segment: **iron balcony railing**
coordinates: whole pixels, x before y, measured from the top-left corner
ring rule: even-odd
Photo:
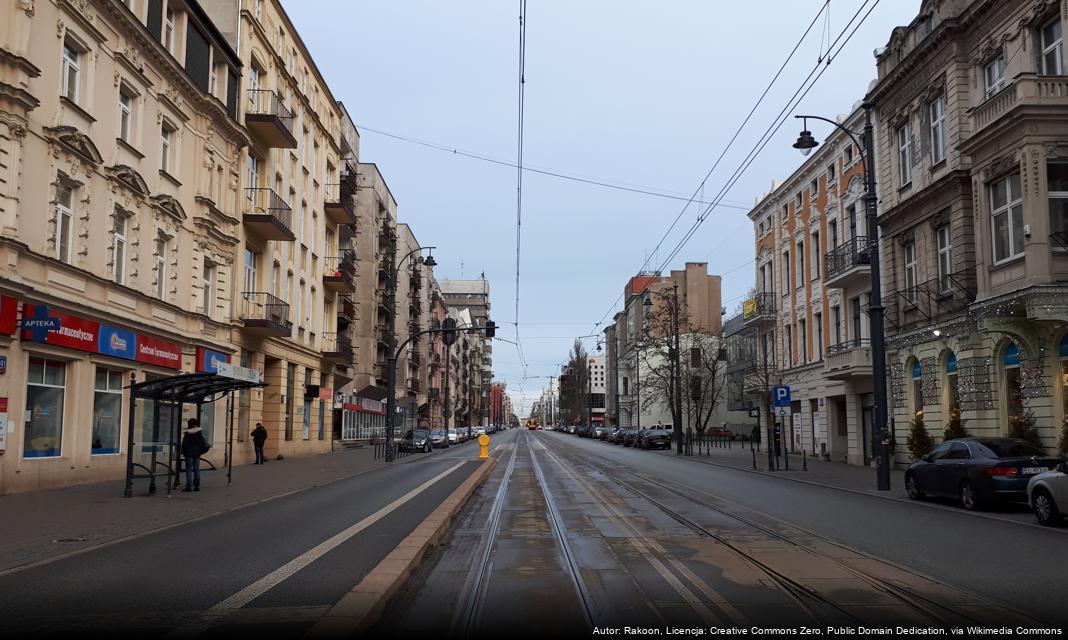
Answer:
[[[350,355],[352,350],[352,342],[351,338],[347,332],[323,332],[321,336],[322,342],[321,352],[326,353],[339,353],[345,356]]]
[[[292,113],[282,102],[273,90],[247,90],[249,104],[246,112],[248,115],[271,116],[277,118],[292,135],[294,118]]]
[[[288,230],[292,230],[292,212],[290,206],[270,188],[246,188],[246,207],[244,214],[270,215]]]
[[[324,202],[329,203],[338,203],[343,205],[352,206],[354,205],[353,199],[356,194],[356,190],[347,182],[339,183],[328,183],[324,185]]]
[[[850,350],[858,348],[865,348],[870,347],[870,339],[864,338],[855,338],[836,343],[838,344],[829,345],[827,349],[828,353],[836,353]]]
[[[355,277],[356,265],[356,255],[355,251],[351,249],[342,251],[342,255],[336,256],[325,257],[323,263],[323,273],[328,276],[352,278]]]
[[[871,266],[871,239],[867,236],[857,236],[827,252],[825,259],[825,278],[830,279],[846,271],[859,266]]]
[[[765,291],[763,292],[758,292],[750,299],[743,304],[743,316],[745,321],[748,322],[758,319],[774,316],[776,310],[775,293]]]
[[[243,292],[241,302],[241,320],[258,320],[271,322],[288,329],[292,326],[289,317],[290,304],[269,293],[263,292]]]

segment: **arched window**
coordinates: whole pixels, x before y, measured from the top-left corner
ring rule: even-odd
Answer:
[[[1008,416],[1022,415],[1023,411],[1020,378],[1020,354],[1019,347],[1014,343],[1010,342],[1005,348],[1003,356],[1003,364],[1005,379],[1005,397]]]
[[[911,375],[912,381],[913,413],[918,413],[923,411],[922,382],[921,383],[922,372],[920,363],[916,358],[913,362]]]
[[[1062,404],[1063,414],[1062,418],[1068,418],[1068,332],[1062,338],[1059,347],[1059,354],[1062,370]]]
[[[946,358],[945,364],[946,382],[948,409],[960,409],[958,386],[957,363],[956,355],[953,352],[949,352]]]

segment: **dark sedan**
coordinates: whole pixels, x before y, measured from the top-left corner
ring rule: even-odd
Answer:
[[[429,434],[430,442],[433,447],[444,447],[446,444],[446,435],[444,429],[435,428],[430,430]]]
[[[638,447],[642,449],[651,449],[656,448],[671,449],[671,433],[666,425],[656,425],[651,427],[643,429],[638,439]]]
[[[636,428],[626,430],[622,438],[622,444],[628,447],[637,446],[641,430]]]
[[[425,430],[409,430],[404,436],[400,445],[401,449],[409,451],[420,451],[428,454],[432,448],[429,431]]]
[[[1059,461],[1025,441],[1011,438],[985,438],[969,437],[944,442],[921,459],[911,464],[906,472],[905,485],[910,499],[921,499],[927,495],[957,498],[966,509],[976,510],[997,501],[1027,501],[1026,488],[1031,477],[1055,468]]]

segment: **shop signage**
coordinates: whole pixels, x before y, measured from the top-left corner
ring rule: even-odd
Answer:
[[[0,455],[4,454],[6,450],[6,441],[8,429],[8,398],[4,397],[0,397]]]
[[[230,355],[200,347],[196,348],[196,371],[201,372],[218,372],[218,368],[220,364],[230,364]]]
[[[98,353],[131,360],[136,360],[136,336],[134,332],[100,324],[98,344]]]
[[[7,356],[0,356],[0,374],[5,374],[6,372],[7,360]]]
[[[0,295],[0,335],[14,335],[18,327],[17,313],[18,309],[18,300],[12,296]]]
[[[174,369],[181,369],[181,349],[179,345],[166,341],[138,334],[136,342],[136,361]]]
[[[320,397],[319,395],[320,400],[330,400],[333,396],[333,388],[329,387],[321,387],[320,390]]]
[[[217,365],[216,373],[221,376],[256,383],[260,383],[260,375],[256,370],[228,363],[219,362]]]

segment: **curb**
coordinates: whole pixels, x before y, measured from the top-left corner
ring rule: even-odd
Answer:
[[[327,611],[305,634],[304,638],[328,638],[361,635],[370,629],[378,620],[388,602],[399,590],[414,570],[422,563],[429,548],[443,537],[455,517],[479,485],[483,483],[497,463],[497,458],[489,458],[407,536],[356,585]]]

